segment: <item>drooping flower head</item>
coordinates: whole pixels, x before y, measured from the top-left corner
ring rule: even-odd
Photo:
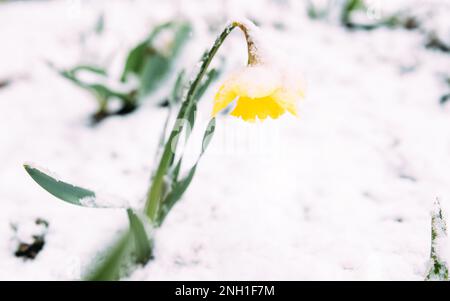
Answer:
[[[259,30],[252,22],[247,21],[243,22],[235,22],[238,27],[242,29],[246,37],[248,49],[248,65],[244,68],[234,73],[227,78],[221,86],[215,96],[212,115],[214,116],[219,112],[227,107],[234,101],[236,102],[234,109],[230,113],[232,116],[239,117],[246,121],[264,120],[269,116],[274,119],[282,115],[287,111],[296,116],[298,115],[297,108],[298,100],[304,97],[304,90],[302,82],[299,76],[292,72],[289,72],[286,66],[280,66],[274,63],[264,48],[264,46],[259,38]]]

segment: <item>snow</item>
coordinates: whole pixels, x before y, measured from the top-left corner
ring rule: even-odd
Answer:
[[[265,64],[263,65],[258,65],[249,67],[245,67],[230,76],[229,83],[225,84],[225,86],[229,85],[232,90],[234,86],[234,92],[240,91],[239,92],[250,97],[255,98],[271,95],[276,89],[283,85],[280,71]]]
[[[25,167],[31,169],[37,170],[41,172],[54,179],[55,181],[62,182],[60,175],[59,175],[54,172],[33,162],[25,162],[23,165],[25,169]]]
[[[164,30],[158,35],[157,35],[152,43],[154,48],[160,53],[162,53],[166,55],[169,54],[170,49],[170,45],[174,42],[175,36],[174,32],[170,31],[164,31]]]
[[[306,79],[308,88],[307,97],[300,105],[299,119],[286,115],[280,120],[268,120],[263,123],[248,124],[229,116],[219,116],[215,134],[197,169],[196,176],[184,197],[174,208],[161,228],[155,231],[155,260],[126,278],[138,280],[424,280],[430,249],[430,208],[438,196],[448,222],[450,209],[450,106],[439,106],[439,97],[450,91],[444,80],[450,69],[449,55],[424,48],[426,32],[382,29],[350,33],[333,22],[308,19],[302,1],[268,1],[257,5],[252,1],[78,1],[3,2],[0,6],[0,40],[4,41],[0,58],[0,79],[13,78],[13,82],[0,90],[0,280],[55,280],[78,279],[93,257],[114,239],[127,224],[126,211],[76,207],[58,200],[43,190],[27,175],[22,166],[24,162],[33,161],[54,171],[78,185],[126,197],[136,207],[143,206],[150,175],[155,166],[154,157],[167,112],[156,106],[171,90],[171,79],[136,112],[126,116],[108,118],[95,128],[87,125],[88,116],[96,110],[96,103],[92,96],[59,76],[47,67],[46,60],[62,67],[70,67],[77,63],[98,62],[107,66],[113,76],[118,77],[128,49],[143,38],[153,26],[174,17],[191,20],[195,29],[192,39],[177,64],[192,70],[205,49],[209,48],[228,19],[243,15],[258,23],[274,49],[279,49]],[[192,142],[186,148],[193,160],[197,158],[203,132],[209,119],[215,91],[229,74],[245,65],[247,56],[243,34],[235,30],[224,43],[213,64],[227,58],[221,79],[208,90],[200,104]],[[34,261],[14,257],[15,235],[9,224],[17,222],[28,234],[27,225],[39,217],[49,221],[46,244]],[[436,15],[448,16],[448,4],[444,1],[415,1],[381,1],[383,13],[402,7],[418,15],[431,11]],[[435,30],[447,42],[448,18],[428,17],[425,30]],[[101,35],[87,35],[102,12],[105,17],[105,32]]]
[[[109,194],[100,193],[100,195],[97,191],[94,196],[85,197],[79,200],[81,205],[86,207],[99,208],[120,208],[124,209],[132,207],[131,206],[130,202],[116,196],[108,195]]]
[[[19,241],[25,243],[30,244],[34,241],[33,236],[41,236],[45,234],[46,232],[46,226],[33,220],[33,221],[26,220],[22,221],[17,220],[12,223],[11,224],[11,228],[16,231],[15,232],[15,239]]]

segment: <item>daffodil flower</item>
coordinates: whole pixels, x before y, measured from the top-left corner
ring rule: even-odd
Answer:
[[[260,41],[255,38],[258,28],[250,22],[240,23],[236,25],[243,30],[247,41],[248,49],[248,66],[230,75],[221,86],[215,96],[212,114],[214,116],[235,101],[235,105],[230,114],[233,116],[242,118],[243,120],[252,122],[257,119],[264,120],[269,116],[274,119],[278,118],[287,111],[295,116],[298,116],[298,110],[297,105],[298,101],[304,97],[304,89],[301,79],[295,73],[281,67],[271,62],[263,51]]]

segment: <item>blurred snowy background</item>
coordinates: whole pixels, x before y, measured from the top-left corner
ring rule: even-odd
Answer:
[[[86,120],[96,107],[92,95],[68,82],[48,67],[47,62],[68,68],[80,63],[100,64],[118,76],[128,50],[145,37],[154,26],[169,20],[189,20],[194,30],[174,69],[193,68],[204,50],[209,48],[227,20],[243,16],[257,23],[270,39],[274,49],[285,54],[286,62],[303,74],[308,87],[306,100],[300,104],[300,119],[284,116],[281,120],[249,124],[229,116],[221,116],[210,148],[200,163],[195,179],[184,198],[174,209],[156,236],[155,260],[131,274],[131,280],[423,280],[430,247],[430,210],[435,199],[439,198],[447,216],[450,211],[450,106],[445,97],[450,91],[450,3],[445,0],[366,1],[367,8],[352,15],[354,24],[342,24],[342,1],[302,1],[276,0],[254,1],[228,0],[180,1],[112,0],[107,1],[63,0],[59,1],[0,1],[0,280],[54,280],[77,279],[92,258],[127,222],[124,211],[79,208],[59,201],[37,186],[24,170],[22,164],[29,161],[47,167],[75,183],[124,196],[140,205],[146,192],[157,144],[167,111],[157,105],[172,88],[176,72],[133,114],[109,118],[93,128]],[[245,43],[237,30],[224,44],[215,63],[224,65],[223,77],[246,63]],[[204,96],[199,111],[200,127],[206,125],[220,78]],[[43,247],[33,260],[16,256],[19,244],[33,241],[42,237]],[[392,16],[399,16],[396,25],[371,26]],[[104,29],[98,35],[94,29],[102,15]]]

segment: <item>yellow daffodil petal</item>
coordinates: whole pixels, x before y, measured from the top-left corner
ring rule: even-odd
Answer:
[[[295,91],[288,90],[284,88],[275,92],[272,97],[278,102],[280,106],[281,106],[293,115],[298,117],[298,110],[297,103],[300,98],[303,98],[303,94],[297,93],[295,93]]]
[[[225,108],[235,99],[237,95],[232,91],[231,91],[227,85],[227,83],[224,83],[220,88],[216,95],[215,96],[213,109],[212,114],[213,117],[217,115],[217,113]]]
[[[257,119],[263,120],[269,117],[276,119],[287,111],[296,116],[298,116],[297,102],[304,97],[304,91],[303,82],[296,73],[290,73],[283,69],[279,69],[264,65],[247,67],[231,75],[224,83],[216,94],[212,114],[215,115],[236,100],[236,105],[230,115],[241,118],[245,121],[254,121]]]
[[[237,105],[231,113],[231,115],[237,117],[241,117],[245,121],[249,121],[254,122],[257,116],[261,120],[265,119],[269,116],[275,119],[282,115],[285,111],[285,109],[276,99],[271,96],[260,98],[256,98],[240,97],[237,101]]]

